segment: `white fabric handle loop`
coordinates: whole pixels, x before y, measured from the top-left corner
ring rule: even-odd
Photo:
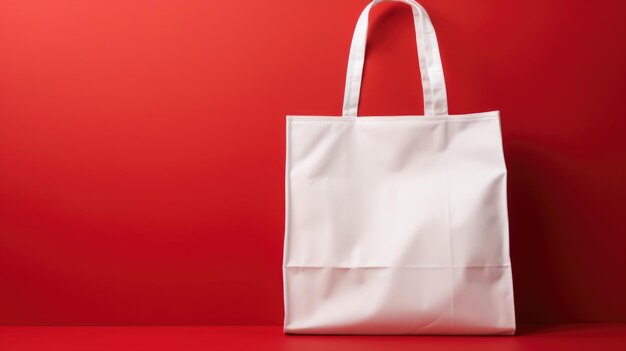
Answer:
[[[351,44],[348,65],[342,115],[346,117],[357,117],[365,54],[369,14],[371,7],[381,2],[388,1],[398,1],[410,5],[413,13],[416,39],[418,46],[419,67],[420,67],[424,98],[424,115],[448,115],[447,97],[442,65],[436,35],[429,17],[424,8],[413,0],[374,0],[365,7],[358,20]]]

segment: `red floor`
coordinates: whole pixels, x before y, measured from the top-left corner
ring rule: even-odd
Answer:
[[[518,336],[508,337],[443,337],[425,336],[415,337],[403,336],[399,337],[383,336],[284,336],[280,326],[217,326],[195,327],[0,327],[0,351],[26,350],[164,350],[297,350],[302,351],[313,350],[317,351],[382,350],[386,351],[401,350],[479,350],[483,351],[496,350],[603,350],[626,350],[626,324],[583,324],[581,325],[534,325],[518,326]]]

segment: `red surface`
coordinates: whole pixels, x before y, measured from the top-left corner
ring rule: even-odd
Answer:
[[[458,336],[451,337],[423,336],[285,336],[279,326],[163,327],[0,327],[0,348],[13,351],[30,350],[60,350],[64,351],[81,350],[189,350],[252,350],[345,351],[355,350],[359,351],[380,350],[396,351],[405,350],[424,350],[467,351],[478,350],[482,351],[563,350],[575,351],[582,350],[623,351],[626,347],[626,325],[605,325],[549,325],[524,326],[515,337],[480,337]]]
[[[280,323],[282,319],[281,264],[283,227],[284,114],[340,114],[349,43],[357,17],[367,1],[190,1],[91,0],[87,1],[0,0],[0,324],[119,324]],[[509,169],[511,235],[517,315],[520,322],[626,321],[626,227],[624,219],[626,192],[626,105],[624,95],[626,84],[626,3],[618,0],[576,5],[570,1],[424,0],[439,36],[452,114],[501,109],[506,157]],[[384,4],[374,10],[361,112],[365,114],[421,114],[421,98],[409,8],[399,4]],[[84,345],[91,330],[76,339]],[[72,343],[59,335],[56,343]],[[515,346],[516,339],[502,339]]]

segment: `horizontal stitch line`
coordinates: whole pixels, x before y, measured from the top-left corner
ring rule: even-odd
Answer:
[[[408,265],[398,266],[302,266],[284,265],[283,268],[306,268],[329,269],[352,269],[385,268],[416,268],[420,269],[422,268],[429,269],[433,268],[436,269],[459,268],[507,268],[511,266],[510,264],[504,264],[502,265],[470,265],[462,266],[464,265],[448,266],[418,266],[416,265],[412,266]]]
[[[392,117],[386,118],[368,120],[364,119],[336,119],[332,117],[325,118],[307,119],[306,118],[300,119],[288,119],[289,122],[305,122],[314,123],[316,122],[321,123],[349,123],[362,122],[373,123],[396,122],[406,122],[425,123],[430,122],[455,123],[462,122],[481,121],[485,121],[495,119],[498,117],[492,116],[490,117],[482,117],[468,118],[432,119],[421,118],[409,119],[397,119]]]

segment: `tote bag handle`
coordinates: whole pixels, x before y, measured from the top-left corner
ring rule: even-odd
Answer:
[[[342,113],[343,117],[357,117],[366,46],[369,13],[372,6],[385,1],[399,1],[411,6],[413,15],[416,38],[418,45],[418,54],[424,98],[424,115],[448,115],[447,97],[442,65],[436,35],[429,17],[424,8],[413,0],[374,0],[365,7],[358,20],[352,40],[350,49]]]

